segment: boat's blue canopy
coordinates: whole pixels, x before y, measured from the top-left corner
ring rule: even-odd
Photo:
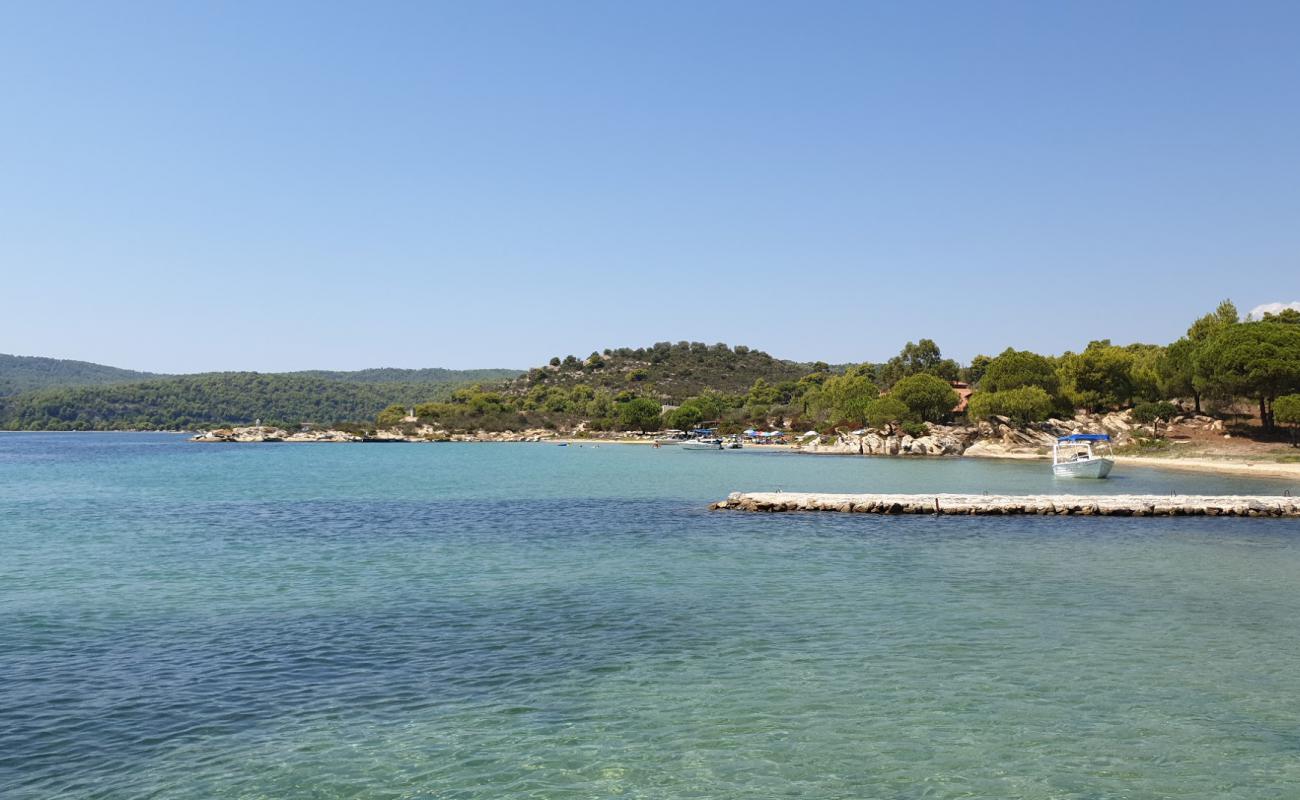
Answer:
[[[1057,438],[1059,442],[1086,441],[1110,441],[1110,436],[1107,434],[1073,434]]]

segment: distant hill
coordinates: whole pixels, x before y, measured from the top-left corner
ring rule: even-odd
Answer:
[[[661,342],[647,348],[628,348],[608,349],[581,359],[574,356],[552,359],[552,363],[533,369],[510,384],[507,394],[525,394],[538,385],[568,387],[582,383],[596,389],[605,388],[615,392],[626,390],[672,403],[680,402],[707,389],[727,394],[744,394],[760,378],[771,384],[797,380],[812,371],[815,365],[778,359],[764,352],[743,346],[730,347],[724,344],[709,345],[698,342]]]
[[[16,355],[0,354],[0,397],[51,387],[81,385],[100,385],[141,381],[168,376],[119,368],[81,361]]]
[[[476,383],[499,393],[509,404],[521,403],[538,389],[566,389],[582,385],[617,396],[626,392],[675,405],[706,390],[742,396],[760,379],[774,386],[828,367],[783,360],[749,347],[683,342],[660,342],[649,347],[608,349],[581,359],[569,355],[523,373],[508,369],[456,370],[379,368],[348,372],[319,370],[284,373],[227,372],[161,376],[86,363],[9,356],[0,362],[0,382],[18,389],[0,397],[0,430],[191,429],[261,421],[276,424],[372,422],[384,408],[450,400],[455,389]]]
[[[414,370],[385,368],[354,371],[309,371],[289,373],[234,372],[164,375],[120,369],[86,362],[19,356],[0,356],[0,430],[43,430],[185,429],[230,424],[248,424],[258,420],[288,425],[309,422],[325,424],[373,420],[379,411],[393,404],[412,405],[419,402],[447,399],[457,387],[480,383],[497,385],[521,374],[515,369],[451,370],[436,368]]]
[[[373,420],[380,410],[392,404],[411,405],[424,400],[446,398],[462,383],[358,383],[291,374],[213,373],[124,384],[51,388],[0,399],[0,428],[12,430],[88,430],[187,429],[229,424],[250,424],[259,419],[268,423],[295,425],[305,422],[326,424]]]

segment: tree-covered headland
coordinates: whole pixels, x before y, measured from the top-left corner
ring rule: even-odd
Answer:
[[[954,419],[960,399],[955,387],[973,388],[964,416],[976,420],[1002,415],[1022,425],[1072,415],[1078,410],[1096,412],[1134,408],[1139,419],[1167,423],[1183,402],[1189,411],[1233,409],[1246,400],[1256,407],[1261,428],[1270,433],[1280,420],[1274,409],[1280,405],[1290,420],[1290,394],[1300,393],[1300,313],[1290,311],[1244,321],[1229,300],[1191,323],[1185,336],[1168,345],[1139,344],[1117,345],[1108,340],[1091,341],[1081,351],[1052,356],[1009,347],[995,356],[979,355],[966,366],[944,357],[937,343],[927,339],[908,343],[889,361],[838,366],[786,362],[747,347],[684,342],[556,357],[509,384],[460,388],[448,399],[414,406],[419,422],[457,431],[520,429],[527,427],[600,430],[647,430],[712,425],[727,431],[769,426],[826,431],[896,424],[912,431]],[[399,424],[409,409],[394,404],[376,419],[379,425]]]

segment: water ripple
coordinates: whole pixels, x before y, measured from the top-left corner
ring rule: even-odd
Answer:
[[[1300,795],[1300,595],[1300,535],[1291,521],[908,518],[717,515],[679,498],[577,496],[521,499],[470,490],[439,496],[386,493],[400,472],[370,465],[371,497],[254,496],[234,490],[195,502],[171,489],[151,449],[98,446],[84,464],[65,452],[46,460],[66,487],[86,470],[111,469],[132,477],[132,490],[102,481],[58,500],[29,484],[24,501],[0,500],[0,796],[7,798],[362,798],[1159,797],[1275,798]],[[270,449],[261,479],[274,488],[301,451]],[[248,451],[231,451],[242,473],[207,472],[218,485],[245,486]]]

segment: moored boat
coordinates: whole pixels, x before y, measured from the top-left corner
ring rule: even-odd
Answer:
[[[721,451],[723,448],[723,441],[718,438],[699,438],[682,442],[681,449],[687,451],[699,451],[704,450]]]
[[[672,446],[679,445],[688,440],[688,434],[680,430],[670,429],[662,432],[662,434],[653,440],[656,446]]]
[[[1108,476],[1114,465],[1113,451],[1110,446],[1110,437],[1106,434],[1072,434],[1058,438],[1053,447],[1053,474],[1058,477],[1102,479]]]

